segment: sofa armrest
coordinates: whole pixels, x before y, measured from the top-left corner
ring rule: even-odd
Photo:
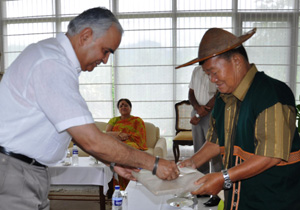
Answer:
[[[157,142],[154,148],[154,156],[158,156],[165,159],[167,156],[167,146],[166,139],[164,138],[159,138],[157,141]]]

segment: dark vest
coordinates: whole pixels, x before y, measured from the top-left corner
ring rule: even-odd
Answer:
[[[239,195],[238,208],[232,208],[241,210],[254,209],[272,209],[281,210],[291,209],[300,210],[300,196],[299,192],[300,188],[300,162],[280,166],[275,166],[265,171],[260,174],[246,180],[241,181],[241,187],[234,194],[236,201]],[[255,122],[259,114],[263,111],[279,102],[284,105],[295,106],[295,100],[293,94],[288,86],[284,83],[274,79],[266,75],[262,72],[257,72],[253,81],[244,99],[241,104],[236,131],[235,145],[245,152],[254,154],[256,142],[255,137]],[[212,114],[216,122],[216,128],[220,146],[224,146],[224,113],[225,103],[218,94]],[[300,139],[296,128],[293,140],[291,152],[295,152],[300,150]],[[239,157],[233,156],[233,163]],[[229,196],[232,197],[232,189]],[[230,209],[227,205],[227,210]]]

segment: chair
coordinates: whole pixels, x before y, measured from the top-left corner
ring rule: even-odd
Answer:
[[[149,122],[145,122],[146,132],[146,142],[148,149],[146,152],[154,156],[158,156],[165,159],[167,156],[167,146],[166,139],[162,137],[160,137],[160,131],[158,127],[157,127],[153,124]]]
[[[166,139],[161,137],[160,136],[160,131],[158,127],[157,127],[153,124],[149,122],[145,122],[146,134],[146,139],[147,139],[146,143],[148,148],[148,150],[144,151],[152,155],[161,157],[162,158],[166,158],[167,154],[167,146]],[[97,122],[96,120],[95,124],[98,129],[105,132],[107,123],[105,122]],[[86,153],[79,148],[78,147],[79,152],[79,156],[88,156],[90,155]],[[71,153],[73,142],[71,142],[69,146],[69,149]]]
[[[188,100],[184,100],[175,104],[175,108],[176,120],[175,125],[176,135],[173,140],[173,152],[176,164],[178,162],[180,155],[179,145],[193,145],[192,128],[192,126],[190,122],[191,116],[191,112],[193,108],[189,101]]]

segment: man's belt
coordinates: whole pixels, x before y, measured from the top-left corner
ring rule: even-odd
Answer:
[[[10,156],[17,159],[27,163],[31,165],[39,166],[40,167],[45,167],[46,169],[46,166],[38,162],[34,159],[33,159],[21,154],[17,154],[6,150],[5,148],[0,146],[0,153],[2,153],[8,156]]]

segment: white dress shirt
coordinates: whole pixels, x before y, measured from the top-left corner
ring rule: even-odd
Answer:
[[[56,38],[50,38],[28,46],[16,59],[7,70],[0,84],[0,146],[4,147],[11,152],[22,154],[35,159],[41,163],[47,165],[53,165],[65,157],[66,150],[72,138],[65,129],[75,126],[93,123],[94,121],[85,101],[82,97],[79,91],[79,82],[78,78],[81,70],[79,62],[68,38],[63,34],[58,34]]]
[[[199,105],[206,105],[216,92],[217,89],[215,84],[210,82],[208,75],[204,72],[201,66],[197,66],[193,71],[191,79],[189,86],[189,88],[194,90],[194,94],[197,101]]]

